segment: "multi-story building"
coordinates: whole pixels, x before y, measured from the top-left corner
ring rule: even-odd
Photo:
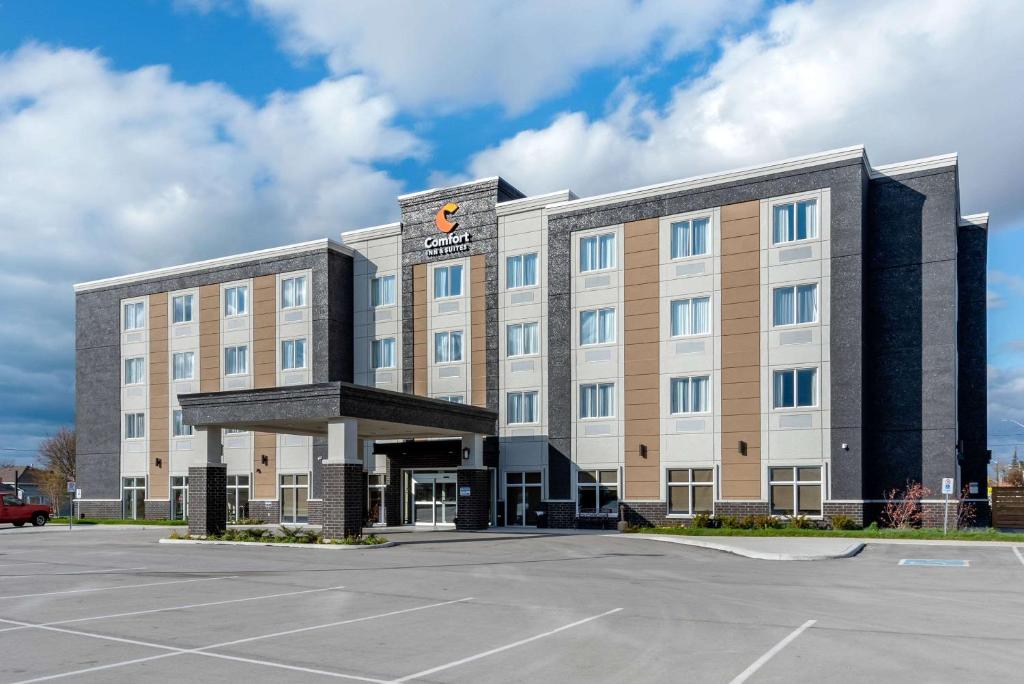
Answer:
[[[402,220],[322,240],[78,285],[77,296],[79,481],[88,515],[139,517],[219,516],[224,491],[228,516],[273,521],[390,524],[531,525],[582,526],[623,519],[638,523],[684,522],[698,513],[875,517],[885,492],[919,481],[936,493],[946,477],[983,508],[986,488],[985,278],[988,215],[961,216],[955,154],[873,168],[860,146],[582,199],[567,190],[528,198],[498,177],[398,197]],[[926,515],[938,508],[938,494],[925,502]]]

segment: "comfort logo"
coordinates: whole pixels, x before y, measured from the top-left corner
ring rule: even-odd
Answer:
[[[444,233],[449,233],[458,226],[458,222],[448,219],[458,211],[459,205],[455,203],[447,203],[438,211],[435,217],[435,223],[438,229]]]

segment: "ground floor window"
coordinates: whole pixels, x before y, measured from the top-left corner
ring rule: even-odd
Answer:
[[[505,474],[506,482],[505,501],[506,511],[505,524],[512,526],[535,526],[537,522],[537,512],[540,506],[542,498],[542,472],[510,472]]]
[[[249,518],[250,475],[227,475],[227,516],[228,520],[235,521]]]
[[[713,513],[713,469],[695,469],[669,469],[667,478],[669,514],[693,515],[700,513]]]
[[[309,474],[289,474],[282,475],[280,480],[281,494],[281,523],[308,523],[308,508]]]
[[[385,523],[384,510],[385,476],[382,474],[374,474],[372,473],[367,475],[367,503],[366,520],[368,525],[381,525]]]
[[[145,481],[145,477],[124,477],[122,480],[122,517],[128,519],[145,519],[145,498],[146,494]]]
[[[822,468],[818,466],[769,467],[771,514],[776,515],[822,515]]]
[[[171,486],[170,509],[169,514],[171,519],[176,520],[184,520],[187,518],[188,498],[188,476],[178,476],[176,477],[171,477]]]
[[[582,470],[578,472],[578,494],[577,498],[579,514],[616,514],[618,510],[618,472],[615,468],[611,470]]]

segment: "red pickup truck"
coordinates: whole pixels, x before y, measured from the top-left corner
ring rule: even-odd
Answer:
[[[0,523],[10,523],[17,527],[23,526],[26,522],[30,522],[35,526],[44,526],[51,516],[49,507],[45,505],[27,504],[12,494],[5,494],[0,499]]]

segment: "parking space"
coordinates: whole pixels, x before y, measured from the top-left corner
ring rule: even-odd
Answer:
[[[751,560],[710,550],[597,535],[398,534],[403,544],[389,549],[345,551],[217,546],[169,546],[155,543],[167,529],[50,529],[0,537],[0,682],[61,681],[313,681],[317,680],[455,682],[840,681],[904,675],[929,681],[1011,680],[1019,670],[1011,653],[1020,649],[1019,618],[1024,608],[1024,565],[1011,548],[871,545],[853,559],[800,563]],[[967,559],[970,567],[900,566],[904,558]]]

